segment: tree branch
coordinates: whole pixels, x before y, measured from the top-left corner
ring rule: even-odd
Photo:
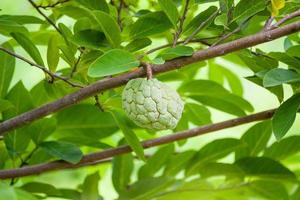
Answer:
[[[106,90],[118,87],[127,83],[131,79],[146,76],[146,71],[142,68],[111,78],[101,80],[90,85],[75,92],[65,96],[58,100],[54,101],[10,119],[0,123],[0,135],[4,135],[8,131],[12,130],[36,120],[44,117],[50,114],[77,103],[100,92],[106,91]],[[168,61],[163,64],[152,65],[152,70],[153,74],[161,73],[181,68],[189,64],[220,56],[236,51],[263,43],[271,41],[280,37],[294,33],[300,30],[300,22],[295,22],[276,29],[258,33],[251,36],[244,37],[237,40],[215,46],[204,50],[196,51],[192,56],[179,58]]]
[[[180,19],[179,25],[178,29],[174,35],[174,39],[173,42],[172,47],[175,47],[179,38],[181,33],[182,33],[184,21],[185,21],[189,5],[190,0],[186,0],[186,3],[185,4],[183,13]]]
[[[71,82],[69,79],[69,78],[57,75],[58,74],[53,73],[45,67],[37,64],[29,60],[24,57],[13,52],[1,46],[0,47],[0,51],[2,51],[8,54],[25,62],[32,66],[37,67],[39,69],[40,69],[47,74],[53,79],[56,79],[54,78],[61,80],[70,85],[73,87],[83,88],[84,87],[76,83]]]
[[[298,9],[298,10],[292,13],[288,14],[276,23],[271,26],[270,29],[274,29],[277,28],[283,24],[287,21],[296,17],[300,16],[300,9]]]
[[[59,34],[63,34],[62,33],[60,30],[52,20],[40,10],[39,6],[34,3],[33,0],[28,0],[33,7],[38,11],[38,13],[42,15],[51,26],[52,24],[52,28],[53,26]]]
[[[85,155],[82,159],[78,164],[71,164],[61,160],[42,164],[34,165],[16,169],[0,170],[0,179],[4,179],[20,177],[43,173],[45,172],[62,169],[78,168],[80,167],[97,164],[105,161],[112,157],[132,152],[131,148],[127,145],[123,145],[118,147],[105,150],[98,152]],[[144,141],[142,143],[143,148],[147,149],[153,147],[169,143],[197,136],[216,131],[252,122],[257,121],[268,119],[272,117],[276,109],[271,109],[258,113],[225,121],[213,124],[195,128],[188,130],[153,139]]]

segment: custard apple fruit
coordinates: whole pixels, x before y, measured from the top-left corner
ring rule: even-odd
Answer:
[[[183,102],[177,92],[161,82],[156,79],[152,79],[148,80],[143,78],[138,78],[129,81],[126,86],[123,92],[122,97],[123,108],[129,118],[139,126],[144,128],[151,129],[159,130],[168,129],[174,129],[181,117],[184,105]]]

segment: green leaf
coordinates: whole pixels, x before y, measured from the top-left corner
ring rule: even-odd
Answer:
[[[286,190],[283,184],[277,181],[258,180],[257,180],[250,183],[250,188],[257,193],[267,198],[267,199],[278,200],[288,200],[289,198],[288,192]]]
[[[296,58],[287,54],[288,53],[280,52],[271,52],[267,55],[275,59],[292,67],[296,69],[300,66],[300,61]]]
[[[0,200],[18,200],[17,197],[17,196],[13,187],[10,187],[3,183],[0,183]]]
[[[93,105],[83,104],[79,104],[63,110],[58,113],[56,119],[57,117],[57,128],[56,133],[62,133],[64,137],[77,135],[80,138],[90,137],[88,138],[93,139],[96,141],[101,138],[107,137],[113,133],[118,129],[113,117],[112,117],[110,113],[106,112],[100,112],[98,108]],[[83,118],[82,116],[89,116]]]
[[[11,35],[24,49],[38,65],[44,66],[44,63],[40,53],[38,49],[34,44],[25,34],[19,33],[13,32],[15,33],[11,33]]]
[[[186,151],[172,156],[167,163],[164,171],[164,175],[169,176],[173,176],[175,175],[182,170],[183,170],[190,160],[192,159],[196,152],[191,150],[190,151]]]
[[[300,58],[299,52],[300,48],[300,45],[296,45],[291,47],[287,50],[287,54],[294,57],[299,58]]]
[[[285,159],[299,152],[300,150],[300,136],[290,136],[279,141],[275,142],[269,147],[265,150],[264,155],[264,156],[272,158],[272,159],[281,160]]]
[[[179,57],[187,56],[191,56],[192,55],[194,51],[192,47],[184,46],[177,46],[173,48],[168,48],[162,51],[158,56],[159,57],[163,58],[165,60],[170,60]]]
[[[261,177],[264,178],[277,178],[290,179],[294,179],[295,175],[290,170],[280,163],[276,161],[266,157],[246,157],[236,161],[235,164],[243,170],[247,176]]]
[[[27,127],[26,128],[26,132],[27,132],[31,135],[31,139],[33,140],[36,145],[38,145],[42,142],[51,134],[55,131],[56,127],[56,123],[57,123],[55,118],[45,118],[43,119],[42,119],[33,123]]]
[[[219,139],[207,144],[203,147],[200,150],[194,157],[191,163],[186,172],[187,175],[191,175],[197,173],[202,166],[206,163],[214,161],[224,157],[231,153],[236,151],[241,148],[245,146],[241,141],[236,139],[231,138],[228,138],[224,139]]]
[[[29,182],[22,185],[21,189],[22,189],[28,192],[32,193],[41,194],[39,193],[46,194],[48,196],[60,196],[61,194],[59,190],[52,185],[50,184],[39,182]]]
[[[82,200],[86,200],[99,199],[99,197],[98,184],[100,179],[99,172],[95,172],[95,173],[88,175],[85,179],[82,188]]]
[[[127,126],[125,120],[124,121],[124,117],[121,113],[114,111],[111,112],[116,122],[123,133],[124,136],[126,141],[128,144],[137,155],[140,159],[145,160],[144,151],[143,147],[135,133]]]
[[[82,30],[75,33],[74,37],[71,37],[70,40],[71,41],[77,45],[80,46],[82,46],[93,49],[99,49],[102,47],[108,46],[108,43],[103,32],[96,30],[86,29],[88,30]]]
[[[293,96],[283,103],[276,111],[272,119],[273,131],[275,136],[278,140],[280,139],[286,134],[293,124],[295,120],[297,111],[298,111],[300,104],[300,93],[298,93]]]
[[[16,188],[14,189],[17,195],[17,199],[20,200],[37,200],[39,199],[35,196],[23,190]]]
[[[175,28],[177,23],[177,22],[179,18],[179,14],[177,8],[175,4],[172,0],[158,0],[158,2],[161,8],[165,13],[174,26]]]
[[[93,63],[90,66],[88,71],[88,75],[92,77],[101,77],[121,73],[133,68],[139,66],[139,61],[135,59],[133,55],[126,51],[118,49],[114,49],[105,53],[101,56]]]
[[[65,142],[72,143],[78,146],[87,146],[96,148],[101,149],[113,148],[112,146],[102,142],[98,141],[96,138],[83,135],[70,135],[70,136],[59,138],[59,141],[63,141]]]
[[[195,16],[184,28],[183,31],[184,34],[189,35],[193,33],[199,26],[200,24],[204,22],[217,11],[217,7],[213,6],[210,7],[204,11]],[[203,28],[203,29],[210,25],[213,21],[215,19],[211,19],[213,20],[208,21]]]
[[[199,171],[201,175],[201,177],[206,178],[214,176],[226,176],[226,178],[238,178],[243,177],[243,172],[240,168],[233,164],[223,163],[208,163],[201,167]]]
[[[180,94],[187,96],[200,102],[204,104],[234,115],[241,116],[245,115],[244,110],[253,111],[252,105],[247,101],[240,97],[236,95],[232,94],[216,82],[211,81],[207,80],[192,80],[194,81],[189,81],[183,84],[178,90]]]
[[[46,24],[44,23],[46,22],[41,19],[34,16],[26,15],[0,15],[0,20],[7,20],[15,22],[19,24]]]
[[[127,45],[125,47],[126,50],[130,52],[134,52],[142,49],[150,45],[151,45],[152,41],[148,38],[139,38],[137,39],[136,39],[132,41]]]
[[[83,155],[81,151],[78,147],[73,144],[69,143],[54,141],[50,141],[48,142],[44,142],[40,144],[40,147],[50,155],[51,155],[59,159],[61,159],[70,163],[74,164],[78,163],[81,159]]]
[[[232,21],[236,21],[240,24],[242,23],[249,18],[254,15],[261,11],[262,11],[266,8],[266,4],[265,0],[258,0],[254,2],[253,2],[246,0],[241,0],[236,6],[234,10],[234,14],[233,19]]]
[[[129,27],[129,34],[131,39],[143,38],[152,35],[165,32],[167,30],[172,27],[172,24],[167,17],[163,12],[152,12],[154,13],[149,13],[141,16],[138,19],[134,24]]]
[[[144,179],[140,180],[131,185],[126,193],[120,195],[120,199],[125,200],[135,200],[150,199],[156,194],[170,186],[170,184],[174,181],[170,178],[166,177],[156,177],[158,178],[150,177],[152,178]]]
[[[75,1],[92,10],[99,10],[104,12],[109,13],[109,8],[107,2],[104,0],[75,0]]]
[[[124,154],[126,155],[117,156],[113,158],[112,165],[112,182],[115,189],[118,193],[121,193],[122,191],[126,191],[127,187],[130,183],[131,177],[133,170],[134,166],[134,162],[132,154]]]
[[[272,129],[271,122],[269,121],[265,121],[256,124],[250,128],[245,132],[241,138],[241,141],[247,145],[243,148],[238,150],[236,153],[236,159],[237,159],[248,156],[257,156],[261,151],[265,149],[270,138],[272,133]]]
[[[59,60],[59,55],[58,40],[56,36],[52,36],[49,41],[48,44],[47,55],[47,59],[48,67],[52,72],[56,72],[57,67]]]
[[[209,110],[205,107],[198,104],[192,103],[186,103],[185,106],[185,111],[188,117],[189,121],[191,121],[193,124],[201,126],[200,125],[208,124],[212,122],[211,119],[211,115]]]
[[[9,109],[13,108],[13,104],[11,102],[6,100],[0,99],[0,113]]]
[[[266,73],[263,79],[263,83],[264,87],[271,87],[283,84],[284,83],[292,83],[300,81],[300,74],[290,70],[278,68],[276,68],[271,70]]]
[[[169,158],[174,152],[174,146],[173,144],[169,144],[169,145],[163,147],[156,151],[147,161],[143,166],[139,169],[138,176],[139,179],[143,179],[154,176],[155,173],[164,166]]]
[[[116,21],[108,14],[104,12],[100,11],[93,11],[92,14],[93,19],[95,19],[98,24],[103,32],[104,32],[106,38],[113,47],[117,47],[120,45],[121,41],[121,36],[119,27]]]
[[[0,19],[0,33],[5,34],[3,35],[8,35],[13,32],[18,32],[22,33],[27,34],[29,33],[27,29],[22,25],[12,20],[8,20]]]
[[[12,56],[2,51],[0,51],[0,64],[1,62],[0,69],[0,99],[2,96],[2,98],[6,96],[8,89],[9,86],[11,82],[15,67],[15,58]],[[13,49],[9,43],[5,43],[1,45],[1,46],[11,51],[13,51]]]

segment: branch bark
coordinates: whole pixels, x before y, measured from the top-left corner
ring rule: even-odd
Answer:
[[[83,157],[81,161],[77,164],[71,164],[61,160],[37,165],[27,166],[22,168],[5,170],[0,170],[0,179],[4,179],[21,177],[26,176],[62,169],[78,168],[84,166],[93,165],[104,162],[108,159],[115,156],[125,154],[133,151],[131,149],[128,145],[124,145],[119,147],[109,149],[99,152],[88,154]],[[173,142],[197,136],[216,131],[252,122],[257,121],[268,119],[272,117],[276,110],[277,109],[271,109],[258,113],[225,121],[213,124],[195,128],[188,130],[153,139],[144,141],[142,143],[143,148],[145,149]]]
[[[60,99],[37,108],[5,121],[0,124],[0,135],[4,135],[8,131],[15,129],[36,120],[44,117],[83,100],[100,92],[106,91],[106,90],[118,87],[127,83],[131,79],[146,76],[146,71],[142,68],[140,68],[135,71],[130,72],[111,78],[101,80],[75,92],[65,96]],[[156,74],[178,69],[189,64],[224,55],[236,51],[263,43],[271,41],[280,37],[294,33],[300,30],[300,22],[296,22],[276,29],[258,33],[251,36],[244,37],[237,40],[222,44],[195,52],[192,56],[174,59],[159,65],[152,65],[152,70],[153,74]]]

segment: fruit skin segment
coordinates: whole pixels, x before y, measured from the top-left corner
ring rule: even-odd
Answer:
[[[177,92],[165,84],[161,82],[156,79],[137,78],[129,81],[125,87],[122,94],[122,105],[125,112],[130,119],[137,125],[144,128],[157,130],[174,129],[181,117],[184,108],[184,104]]]

